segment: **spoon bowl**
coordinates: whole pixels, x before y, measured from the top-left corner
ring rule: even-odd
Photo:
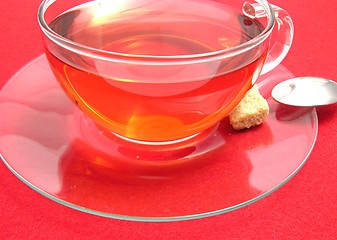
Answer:
[[[278,84],[273,88],[272,92],[272,96],[274,100],[283,104],[294,106],[308,107],[312,107],[332,104],[337,102],[337,83],[331,80],[326,79],[317,77],[299,77],[284,81]]]

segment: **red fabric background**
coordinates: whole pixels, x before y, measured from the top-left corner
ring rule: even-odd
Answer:
[[[0,239],[174,239],[337,239],[337,219],[337,145],[337,104],[318,108],[319,130],[317,142],[313,151],[307,162],[297,175],[277,191],[257,202],[243,208],[224,214],[203,219],[163,223],[146,223],[109,219],[80,212],[58,204],[33,191],[13,175],[4,164],[0,163]],[[305,1],[283,0],[269,0],[274,4],[282,7],[290,13],[295,24],[295,37],[293,45],[283,64],[296,76],[319,76],[337,80],[336,7],[333,0],[309,0]],[[43,52],[36,16],[39,0],[0,0],[0,32],[1,36],[0,45],[1,52],[0,57],[0,88],[18,69]]]

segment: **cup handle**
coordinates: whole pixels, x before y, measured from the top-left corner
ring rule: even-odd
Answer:
[[[275,25],[271,34],[270,44],[270,48],[263,68],[261,74],[264,74],[270,71],[280,64],[280,62],[284,59],[288,52],[291,46],[293,40],[294,32],[294,27],[292,19],[286,11],[279,7],[274,5],[271,5],[274,11],[275,17]]]

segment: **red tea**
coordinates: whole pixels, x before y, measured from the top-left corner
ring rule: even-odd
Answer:
[[[185,0],[181,1],[172,0],[160,1],[126,1],[106,1],[90,2],[69,10],[55,18],[49,25],[56,33],[74,42],[93,48],[102,50],[102,58],[95,58],[76,49],[72,52],[59,47],[51,47],[47,44],[46,53],[56,77],[71,99],[91,118],[114,133],[130,138],[145,141],[169,141],[193,135],[214,125],[231,111],[256,79],[265,59],[267,47],[257,46],[243,53],[224,58],[218,56],[213,59],[202,56],[210,53],[233,47],[248,41],[260,34],[264,28],[258,21],[249,19],[233,8],[214,1]],[[107,60],[108,51],[113,52],[117,60]],[[186,60],[184,64],[180,64],[182,60]]]

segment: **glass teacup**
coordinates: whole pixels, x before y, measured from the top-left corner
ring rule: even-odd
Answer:
[[[150,144],[164,144],[188,139],[215,126],[219,121],[229,114],[255,82],[261,73],[269,71],[279,64],[288,52],[293,36],[293,25],[290,17],[285,11],[263,0],[249,1],[234,0],[230,1],[191,0],[178,1],[174,0],[98,0],[94,1],[82,0],[44,0],[39,8],[38,17],[43,34],[46,55],[56,78],[68,96],[84,113],[98,124],[113,133],[129,140]]]

